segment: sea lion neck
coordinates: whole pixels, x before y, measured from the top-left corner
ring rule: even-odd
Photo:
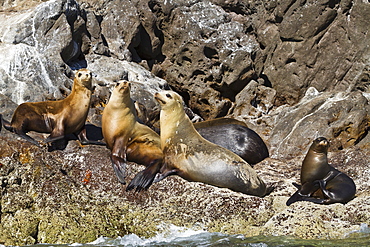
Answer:
[[[161,138],[162,148],[166,146],[166,143],[173,139],[176,139],[177,134],[181,131],[190,134],[194,132],[189,130],[195,130],[191,121],[186,115],[182,106],[179,102],[178,104],[174,105],[170,108],[167,107],[162,109],[160,113]]]

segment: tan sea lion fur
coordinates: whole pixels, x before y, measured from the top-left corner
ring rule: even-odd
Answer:
[[[148,188],[152,183],[156,175],[159,171],[162,165],[163,155],[160,145],[160,138],[158,134],[147,126],[140,123],[138,121],[134,104],[130,97],[130,82],[126,81],[120,81],[113,90],[111,97],[103,112],[102,121],[102,129],[103,135],[108,147],[111,151],[111,159],[114,170],[120,182],[125,184],[126,168],[127,160],[144,165],[148,167],[138,174],[134,178],[127,187],[126,190],[136,189],[138,191]]]
[[[43,133],[51,133],[45,140],[45,142],[51,142],[65,138],[65,136],[72,133],[76,135],[82,144],[101,144],[103,143],[88,140],[86,134],[85,123],[89,110],[92,92],[92,81],[91,72],[87,69],[80,69],[75,74],[75,76],[72,90],[69,96],[62,100],[54,101],[32,102],[21,103],[16,109],[10,123],[1,117],[2,123],[6,129],[15,133],[34,144],[39,145],[39,143],[34,139],[26,134],[27,132],[32,131]]]
[[[201,137],[184,111],[182,98],[177,93],[170,91],[163,91],[155,94],[155,98],[161,105],[160,119],[161,139],[161,145],[164,155],[164,163],[158,181],[169,175],[177,175],[189,181],[201,182],[219,187],[228,188],[235,191],[257,196],[263,196],[270,192],[272,188],[267,188],[264,182],[258,176],[255,170],[241,158],[232,152],[222,147],[212,143]]]
[[[351,200],[355,196],[356,190],[356,186],[351,178],[328,164],[327,154],[329,145],[328,139],[320,137],[315,139],[309,149],[304,159],[302,164],[300,177],[301,185],[295,185],[298,189],[288,200],[285,204],[289,205],[297,201],[308,201],[320,204],[345,203]]]

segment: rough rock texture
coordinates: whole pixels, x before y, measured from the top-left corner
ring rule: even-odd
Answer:
[[[169,1],[147,0],[82,0],[77,2],[73,0],[29,1],[0,1],[0,53],[2,60],[0,67],[0,113],[9,121],[17,105],[23,102],[64,98],[71,90],[73,70],[87,66],[94,74],[95,91],[88,119],[90,134],[95,138],[102,138],[99,129],[102,110],[110,94],[111,86],[123,79],[134,81],[131,95],[148,111],[146,122],[154,123],[158,118],[157,106],[152,96],[155,91],[171,87],[183,96],[187,105],[203,119],[227,116],[242,120],[263,137],[269,147],[271,157],[254,167],[264,180],[276,185],[274,192],[265,198],[252,197],[198,183],[189,183],[175,176],[152,186],[149,191],[138,194],[124,192],[125,187],[117,182],[110,164],[109,151],[104,147],[92,146],[80,147],[77,141],[71,140],[66,149],[47,153],[47,147],[37,148],[2,128],[0,139],[0,244],[23,245],[39,242],[58,243],[89,242],[100,236],[115,237],[130,233],[146,236],[153,235],[160,223],[172,223],[180,226],[199,227],[212,231],[250,235],[288,235],[301,238],[344,238],[352,231],[359,229],[361,223],[370,224],[369,204],[370,104],[369,18],[370,4],[366,1],[312,1],[290,0],[268,1],[173,0]],[[295,190],[291,182],[298,182],[300,165],[312,141],[319,136],[324,136],[330,140],[330,163],[353,178],[358,188],[357,197],[346,205],[338,204],[323,206],[301,201],[287,208],[284,203]],[[130,179],[143,168],[131,163],[128,171]],[[31,133],[39,140],[46,135]]]
[[[369,184],[368,180],[370,165],[367,157],[370,153],[357,148],[349,148],[342,152],[330,153],[329,158],[333,165],[353,177],[358,189],[357,197],[346,205],[338,204],[322,206],[307,202],[298,202],[289,207],[285,206],[285,202],[295,190],[291,182],[298,181],[301,157],[285,162],[274,159],[267,159],[254,167],[267,182],[276,184],[275,192],[264,198],[249,196],[199,183],[190,183],[178,177],[172,177],[153,185],[147,192],[137,193],[123,191],[126,188],[117,181],[110,163],[108,149],[100,146],[79,146],[77,141],[70,141],[66,149],[47,153],[47,148],[40,149],[3,130],[0,139],[1,151],[0,155],[1,229],[0,243],[7,245],[21,245],[37,243],[68,243],[94,241],[98,236],[116,237],[131,233],[146,237],[154,235],[162,223],[171,223],[179,226],[194,227],[231,234],[244,234],[248,236],[263,235],[289,235],[301,238],[343,238],[353,231],[359,230],[361,223],[370,224]],[[129,163],[128,175],[130,179],[143,168],[133,163]]]

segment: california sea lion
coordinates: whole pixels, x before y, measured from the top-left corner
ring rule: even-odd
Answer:
[[[243,122],[235,119],[224,117],[213,119],[194,123],[194,126],[200,135],[207,140],[228,149],[236,154],[252,165],[257,164],[269,156],[268,148],[260,136]],[[137,115],[143,123],[159,133],[159,127],[157,123],[159,119],[159,111],[156,109],[148,109],[142,104],[137,101],[136,100],[135,105]],[[189,108],[184,107],[186,113],[190,119],[195,119],[194,114]]]
[[[170,91],[164,91],[155,94],[155,99],[161,104],[160,121],[160,130],[161,145],[164,156],[164,161],[158,181],[167,176],[176,174],[189,181],[201,182],[219,187],[228,188],[235,191],[257,196],[263,196],[271,191],[258,176],[253,168],[241,158],[232,152],[222,147],[212,143],[201,137],[184,111],[182,98],[177,93]]]
[[[327,155],[329,143],[325,137],[318,137],[310,147],[308,152],[302,164],[300,179],[302,186],[298,186],[298,191],[293,194],[288,200],[286,204],[289,205],[297,201],[308,201],[320,204],[346,203],[354,197],[356,192],[356,187],[353,181],[350,177],[334,168],[328,164]]]
[[[269,157],[269,153],[266,145],[260,136],[246,125],[244,122],[235,119],[229,118],[218,118],[216,119],[203,121],[194,123],[194,126],[200,135],[207,140],[211,142],[221,146],[235,153],[242,158],[249,164],[254,165]]]
[[[144,165],[148,168],[137,174],[127,187],[126,190],[130,190],[136,188],[136,192],[148,188],[152,183],[156,175],[159,171],[162,165],[163,155],[160,145],[160,139],[159,135],[147,126],[140,123],[138,121],[134,104],[130,97],[130,82],[126,81],[121,81],[116,86],[113,91],[108,103],[103,111],[102,122],[102,129],[103,135],[109,149],[111,149],[111,159],[114,170],[120,182],[125,185],[125,172],[127,160]]]
[[[32,131],[43,133],[51,133],[45,140],[45,142],[51,142],[62,139],[67,135],[72,133],[76,135],[82,144],[101,144],[103,143],[88,140],[86,134],[85,123],[89,110],[92,92],[92,81],[91,72],[87,69],[80,69],[75,74],[75,76],[72,91],[65,99],[56,101],[32,102],[23,103],[16,108],[10,123],[2,118],[2,123],[7,130],[14,132],[35,145],[39,145],[39,143],[34,139],[26,134],[27,132]]]

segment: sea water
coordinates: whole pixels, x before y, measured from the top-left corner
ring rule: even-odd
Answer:
[[[242,235],[231,235],[220,233],[212,233],[202,230],[195,230],[187,228],[179,227],[172,225],[168,226],[165,231],[161,231],[155,236],[151,238],[141,238],[134,234],[131,234],[113,239],[105,237],[100,237],[92,242],[83,244],[79,243],[67,244],[42,244],[32,245],[32,247],[59,247],[76,246],[91,247],[114,246],[131,247],[152,246],[156,247],[163,246],[182,246],[189,247],[198,246],[202,247],[215,246],[246,246],[253,247],[302,246],[370,246],[370,229],[366,224],[362,224],[359,231],[352,232],[346,235],[344,239],[336,240],[309,240],[297,239],[285,236],[267,236],[245,237]]]

